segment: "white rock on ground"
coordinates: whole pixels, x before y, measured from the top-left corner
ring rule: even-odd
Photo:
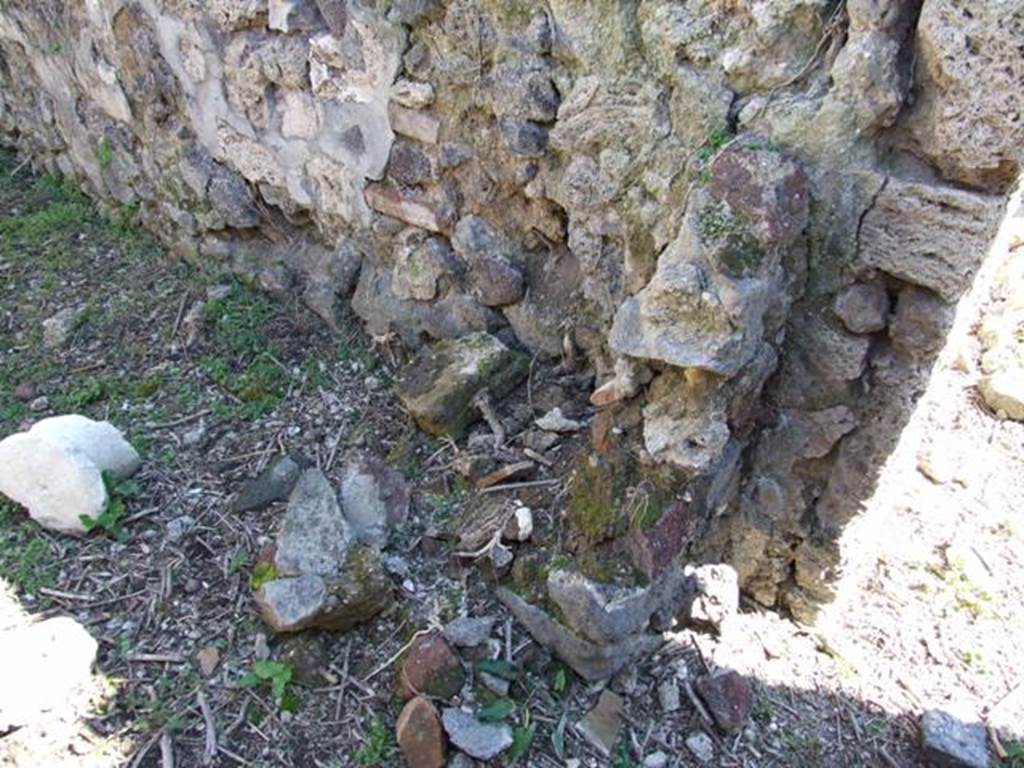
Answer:
[[[81,516],[97,517],[107,507],[108,495],[101,476],[105,470],[120,478],[125,478],[136,472],[141,463],[138,454],[114,426],[106,422],[96,422],[79,415],[66,415],[40,421],[27,432],[9,436],[0,443],[0,493],[27,508],[31,517],[48,529],[78,535],[86,533]]]
[[[97,643],[80,624],[68,617],[58,617],[0,634],[0,668],[4,682],[0,689],[0,732],[27,725],[58,711],[63,712],[71,703],[89,695],[93,688],[92,667],[97,651]]]

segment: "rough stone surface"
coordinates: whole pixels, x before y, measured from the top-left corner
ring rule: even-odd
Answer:
[[[67,415],[41,420],[27,432],[13,435],[0,442],[0,493],[27,508],[31,517],[45,527],[62,533],[81,534],[87,532],[81,516],[97,518],[108,505],[108,494],[101,474],[108,471],[116,478],[126,478],[134,474],[141,464],[138,454],[115,427],[106,422],[96,422],[79,415]]]
[[[445,739],[440,717],[436,708],[429,700],[421,696],[417,696],[409,701],[400,712],[396,727],[396,737],[406,764],[410,768],[444,768],[446,761],[446,752]]]
[[[72,307],[68,307],[61,310],[52,316],[43,321],[42,326],[44,347],[55,349],[65,346],[82,312]]]
[[[714,743],[708,735],[702,732],[698,732],[687,737],[685,741],[687,748],[694,757],[702,764],[712,764],[715,754]]]
[[[939,768],[988,768],[991,762],[986,729],[980,722],[966,723],[947,712],[932,709],[925,712],[921,719],[921,739],[924,756],[929,765]]]
[[[409,509],[410,494],[408,484],[400,472],[389,467],[375,457],[362,454],[348,462],[342,479],[340,492],[343,514],[358,541],[380,548],[386,545],[391,530],[405,522]]]
[[[288,455],[276,458],[259,476],[245,483],[231,504],[231,509],[236,512],[242,512],[262,509],[272,503],[286,499],[291,493],[302,471],[301,465]]]
[[[577,572],[568,570],[552,570],[548,577],[547,586],[549,597],[558,605],[571,628],[588,640],[601,644],[619,643],[645,631],[652,615],[663,610],[671,613],[681,605],[687,590],[688,581],[679,568],[668,571],[647,587],[628,589],[598,584]]]
[[[458,647],[476,647],[487,641],[490,637],[496,621],[495,617],[476,617],[462,616],[448,623],[444,628],[444,635],[449,642]]]
[[[497,593],[498,597],[539,644],[551,650],[585,680],[594,681],[610,678],[632,661],[655,650],[661,643],[660,637],[651,635],[632,636],[620,643],[610,644],[597,644],[581,639],[562,626],[540,609],[531,605],[509,590],[500,587]]]
[[[596,705],[576,726],[577,730],[582,734],[587,741],[606,757],[610,756],[613,749],[618,741],[623,722],[624,701],[618,694],[606,689],[601,694]]]
[[[670,567],[689,542],[692,533],[693,519],[688,507],[684,502],[677,502],[670,505],[654,525],[647,528],[634,528],[629,537],[629,548],[634,564],[650,579],[656,579]]]
[[[341,510],[335,490],[320,470],[312,468],[302,472],[291,494],[281,533],[278,539],[274,563],[278,573],[282,575],[315,574],[323,577],[335,573],[352,540],[352,531]]]
[[[488,761],[495,758],[511,746],[513,742],[512,727],[506,724],[484,723],[478,720],[470,713],[460,709],[448,708],[443,711],[442,720],[445,731],[454,746],[469,756],[478,760]]]
[[[1024,78],[1024,66],[1019,55],[1019,42],[1024,29],[1024,14],[1012,3],[996,3],[969,7],[954,0],[925,0],[917,28],[918,53],[917,84],[924,96],[916,105],[908,123],[914,139],[914,149],[930,160],[949,178],[976,187],[998,189],[1011,184],[1018,173],[1024,127],[1013,116],[1020,113],[1024,103],[1019,84]]]
[[[331,574],[303,574],[278,578],[261,586],[255,597],[264,620],[275,632],[294,632],[313,627],[334,631],[345,631],[372,618],[391,605],[393,598],[391,583],[375,552],[355,544],[349,548]]]
[[[697,692],[703,700],[718,726],[728,733],[735,733],[741,731],[750,713],[752,704],[752,693],[748,681],[740,674],[732,670],[722,670],[710,675],[705,675],[697,679],[696,688]]]
[[[709,625],[717,629],[721,627],[724,621],[737,612],[739,608],[739,589],[737,572],[730,566],[723,564],[697,566],[687,566],[686,573],[694,579],[695,594],[689,609],[688,619],[692,622]]]
[[[443,633],[433,631],[415,639],[404,657],[398,672],[397,679],[398,691],[401,698],[408,699],[418,695],[425,695],[449,700],[460,692],[465,682],[466,676],[459,658],[449,645]]]
[[[808,221],[808,198],[806,177],[795,159],[742,143],[718,157],[712,167],[709,191],[700,190],[689,206],[678,237],[659,258],[657,270],[645,289],[621,305],[611,331],[610,344],[615,352],[686,368],[700,368],[722,376],[734,376],[753,356],[763,337],[765,315],[784,293],[787,281],[780,254],[800,237]]]
[[[411,350],[481,332],[498,335],[544,364],[563,355],[599,383],[593,404],[632,413],[629,425],[604,415],[603,447],[614,440],[659,462],[685,497],[696,532],[687,545],[706,562],[731,561],[749,595],[802,613],[828,597],[844,526],[856,515],[895,421],[880,418],[878,405],[915,397],[910,379],[933,358],[946,315],[936,302],[952,305],[972,278],[1003,197],[1018,174],[1021,146],[1021,14],[1013,3],[850,1],[836,35],[829,0],[631,2],[609,10],[601,3],[284,0],[152,1],[83,3],[7,2],[0,10],[0,135],[44,170],[63,173],[108,206],[128,205],[175,253],[202,266],[228,270],[284,299],[300,299],[334,330],[343,329],[346,299],[373,338]],[[878,327],[881,302],[856,305],[856,285],[882,286],[899,299],[888,339]],[[447,421],[420,423],[458,438],[476,414],[461,398]],[[809,434],[817,419],[840,409],[817,440]]]
[[[859,233],[859,256],[865,265],[883,270],[910,283],[931,289],[948,301],[953,301],[968,287],[975,271],[986,254],[989,242],[995,231],[1001,206],[998,199],[947,187],[915,183],[888,178],[863,220]]]
[[[476,333],[456,340],[444,341],[423,350],[400,374],[396,383],[396,393],[421,427],[432,434],[460,437],[468,426],[481,417],[470,403],[474,395],[485,386],[496,397],[502,397],[527,375],[527,360],[522,354],[509,348],[495,337],[482,333]]]
[[[884,329],[888,321],[889,299],[883,286],[868,284],[855,284],[837,296],[834,305],[834,310],[847,329],[854,333],[873,333]]]

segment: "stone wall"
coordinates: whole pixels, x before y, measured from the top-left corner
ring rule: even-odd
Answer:
[[[971,281],[1018,172],[1024,128],[1024,3],[1019,0],[689,0],[3,0],[0,4],[0,132],[41,166],[78,179],[98,200],[129,207],[183,259],[231,270],[279,296],[295,292],[330,325],[347,302],[375,338],[399,338],[408,348],[482,329],[496,332],[543,356],[557,357],[571,344],[596,373],[594,402],[635,437],[645,460],[667,467],[700,523],[692,554],[731,559],[753,598],[804,613],[829,595],[829,576],[840,563],[839,534],[870,488],[943,338],[955,302]]]

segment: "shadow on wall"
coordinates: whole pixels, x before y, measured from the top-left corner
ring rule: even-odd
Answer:
[[[1012,232],[1020,227],[1020,192],[1011,199],[1008,214],[1004,198],[978,194],[953,187],[886,176],[878,179],[872,203],[859,220],[856,262],[830,305],[815,304],[813,299],[798,302],[788,324],[787,351],[765,395],[766,413],[746,458],[732,513],[708,537],[709,551],[718,546],[738,570],[744,590],[763,605],[785,607],[800,621],[813,621],[820,606],[833,599],[845,557],[864,558],[868,554],[843,551],[844,530],[869,504],[893,503],[901,481],[891,479],[887,501],[874,498],[887,465],[891,463],[923,393],[937,380],[956,380],[958,387],[973,387],[980,379],[991,380],[974,327],[984,320],[1000,266],[1005,262]],[[914,438],[919,442],[939,441],[950,423],[934,416],[927,428],[938,434]],[[978,397],[977,406],[995,417],[997,409]],[[926,459],[919,470],[927,475],[941,470],[928,468]],[[971,293],[965,296],[980,268],[981,273]],[[729,543],[721,545],[723,531]]]

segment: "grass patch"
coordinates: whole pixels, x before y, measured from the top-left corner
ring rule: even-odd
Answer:
[[[53,586],[58,569],[48,543],[35,524],[29,520],[24,519],[13,503],[7,501],[0,497],[0,572],[22,593],[35,596],[41,588]]]
[[[205,309],[205,319],[212,331],[212,342],[218,352],[206,355],[200,362],[202,368],[214,383],[231,395],[231,403],[221,404],[219,415],[246,419],[257,419],[271,412],[279,404],[287,389],[292,376],[278,358],[279,353],[271,342],[266,330],[277,314],[277,309],[267,297],[239,284],[234,284],[226,295],[210,302]]]
[[[378,717],[373,719],[367,729],[365,745],[355,753],[356,762],[362,766],[377,766],[384,765],[395,752],[396,747],[392,733],[383,720]]]

